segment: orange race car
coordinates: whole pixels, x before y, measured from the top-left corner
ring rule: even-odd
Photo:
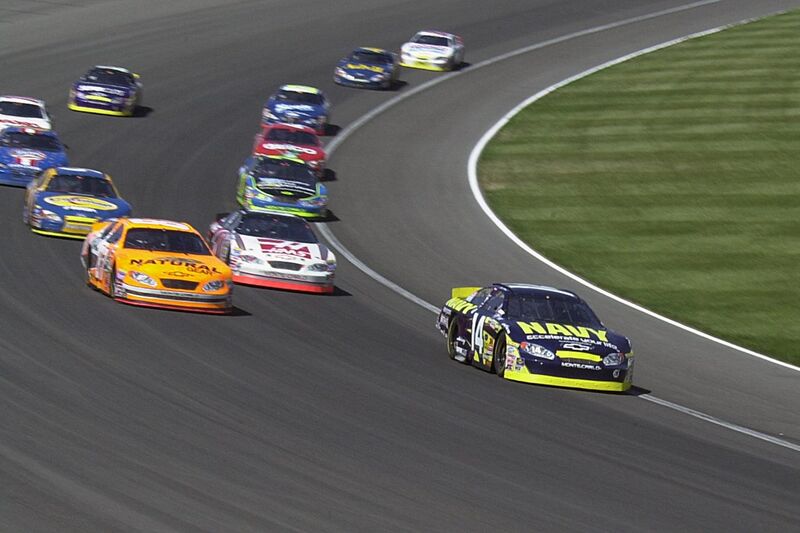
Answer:
[[[86,283],[116,300],[134,305],[212,313],[229,313],[232,309],[231,296],[233,284],[231,269],[210,252],[208,245],[199,233],[188,223],[161,220],[124,217],[94,224],[82,247],[81,259],[86,271]]]

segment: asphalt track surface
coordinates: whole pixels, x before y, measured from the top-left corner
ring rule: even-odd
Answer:
[[[399,296],[341,260],[337,295],[326,297],[236,287],[237,316],[217,317],[139,309],[115,303],[83,286],[77,242],[34,236],[21,224],[22,189],[3,188],[0,269],[0,531],[490,531],[579,530],[787,531],[800,529],[800,454],[626,395],[612,395],[515,384],[448,361],[430,312]],[[405,71],[398,94],[333,87],[330,70],[338,57],[357,44],[396,47],[418,28],[442,27],[464,35],[472,64],[527,45],[686,3],[672,0],[570,0],[299,2],[213,0],[45,2],[18,0],[0,5],[0,92],[46,98],[75,164],[109,171],[139,215],[178,218],[204,228],[215,213],[232,208],[236,167],[247,154],[265,96],[282,82],[314,83],[327,91],[334,104],[333,122],[343,128],[378,105],[438,75]],[[339,240],[370,267],[429,302],[440,304],[453,286],[512,280],[546,283],[579,289],[609,324],[632,338],[638,355],[636,384],[653,395],[789,441],[800,443],[798,373],[718,346],[609,301],[544,268],[512,244],[481,214],[466,185],[466,161],[471,148],[488,128],[520,100],[553,83],[615,57],[689,33],[799,5],[799,1],[723,1],[571,39],[490,66],[469,70],[401,102],[356,130],[338,147],[330,164],[338,177],[330,186],[336,222],[328,224]],[[124,120],[72,113],[65,106],[68,84],[91,64],[127,64],[142,74],[148,115]]]

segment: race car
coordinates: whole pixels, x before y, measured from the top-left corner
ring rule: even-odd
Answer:
[[[83,239],[91,230],[93,224],[107,219],[129,215],[132,207],[120,197],[111,179],[107,174],[94,170],[81,168],[55,167],[46,170],[29,184],[26,192],[23,213],[23,221],[36,233],[45,235]]]
[[[251,285],[315,293],[333,293],[336,264],[336,256],[319,241],[308,222],[296,216],[276,213],[260,213],[241,210],[221,216],[209,227],[209,239],[212,251],[233,269],[233,282]]]
[[[118,116],[133,116],[142,101],[142,85],[139,79],[139,75],[131,72],[124,68],[112,66],[95,66],[77,80],[73,85],[69,93],[68,102],[68,108],[72,110],[93,113]]]
[[[319,135],[325,135],[329,118],[329,103],[323,92],[314,87],[299,85],[283,85],[275,94],[271,95],[262,110],[262,124],[266,125],[280,122],[298,124],[312,128]]]
[[[334,72],[334,79],[335,83],[346,86],[388,89],[392,88],[397,82],[399,70],[399,65],[397,55],[387,50],[377,48],[363,47],[356,49],[347,56],[340,60]]]
[[[12,126],[0,131],[0,184],[25,187],[45,168],[68,165],[66,149],[54,131],[41,130]]]
[[[301,125],[276,123],[272,125],[265,126],[260,133],[256,135],[253,147],[253,155],[291,155],[301,160],[311,168],[320,178],[324,172],[326,155],[318,137],[312,129]]]
[[[324,217],[327,213],[327,190],[310,168],[298,158],[290,156],[250,156],[239,169],[239,183],[237,191],[237,201],[245,210],[264,212],[281,212],[306,217]]]
[[[212,253],[203,237],[188,223],[165,220],[124,217],[94,224],[82,247],[81,258],[88,285],[123,303],[142,306],[209,313],[225,314],[232,311],[232,291],[233,285],[230,268]]]
[[[0,130],[10,126],[15,126],[47,130],[52,129],[52,120],[46,108],[44,101],[32,98],[6,95],[7,96],[0,96]]]
[[[460,66],[464,60],[464,47],[462,39],[458,36],[450,33],[435,31],[420,31],[401,47],[401,66],[430,70],[443,71],[452,70]]]
[[[606,328],[585,301],[572,292],[538,285],[499,283],[486,287],[465,287],[452,289],[452,298],[442,307],[435,325],[446,338],[447,351],[451,359],[478,367],[510,380],[547,385],[604,391],[626,391],[632,386],[634,360],[629,339]]]

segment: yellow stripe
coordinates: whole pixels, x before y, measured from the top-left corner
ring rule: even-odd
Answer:
[[[505,378],[510,380],[528,383],[553,386],[603,391],[622,392],[628,390],[631,386],[630,382],[603,381],[568,378],[530,373],[525,370],[515,371],[506,368],[504,375]]]
[[[76,239],[84,240],[87,234],[74,234],[55,232],[51,232],[45,231],[38,229],[30,228],[35,233],[42,235],[60,237]]]
[[[91,113],[108,115],[117,116],[131,116],[133,112],[125,111],[117,111],[98,109],[80,106],[73,104],[68,104],[68,108],[71,110]]]
[[[585,360],[595,362],[599,362],[603,359],[600,356],[583,352],[576,351],[562,350],[556,351],[556,355],[561,358]]]

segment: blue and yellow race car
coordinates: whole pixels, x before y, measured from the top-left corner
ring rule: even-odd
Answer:
[[[68,108],[77,111],[118,116],[133,116],[142,102],[142,85],[139,79],[139,75],[124,68],[112,66],[94,66],[74,83],[69,91]]]
[[[46,168],[58,166],[63,166],[68,164],[66,148],[61,142],[55,132],[51,130],[47,131],[29,128],[13,126],[3,129],[0,135],[0,184],[23,187],[27,185]]]
[[[340,60],[334,72],[334,80],[337,84],[354,87],[389,89],[395,86],[398,79],[399,69],[399,61],[397,55],[389,51],[378,48],[363,47],[356,49],[347,56]]]
[[[237,191],[237,201],[246,211],[287,213],[308,218],[326,217],[327,213],[327,189],[318,179],[313,170],[301,160],[290,155],[272,155],[268,156],[250,156],[239,170],[239,183]]]
[[[23,213],[23,221],[36,233],[45,235],[83,239],[91,230],[93,224],[108,219],[129,216],[131,212],[131,206],[121,198],[109,176],[99,171],[81,168],[57,167],[48,169],[28,185]]]
[[[484,288],[474,287],[456,288],[439,313],[436,325],[445,338],[450,358],[491,372],[510,380],[547,385],[604,391],[625,391],[631,387],[634,361],[629,339],[606,328],[585,301],[570,291],[535,285],[499,283]]]
[[[283,85],[277,92],[269,97],[262,110],[262,125],[269,125],[279,123],[297,124],[313,128],[318,135],[325,135],[329,118],[329,103],[323,92],[317,88],[303,85]]]

